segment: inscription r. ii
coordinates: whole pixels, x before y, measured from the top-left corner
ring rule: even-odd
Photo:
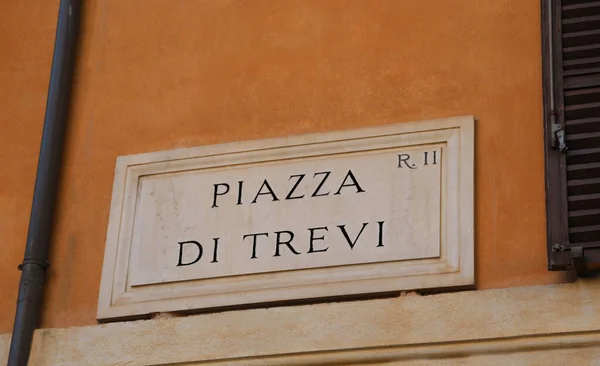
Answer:
[[[398,154],[398,168],[402,168],[405,167],[409,169],[416,169],[418,168],[417,164],[413,161],[411,161],[412,157],[411,154],[405,153],[401,153],[403,154]],[[422,166],[431,165],[437,165],[437,150],[432,151],[427,151],[423,152],[422,159]],[[403,165],[404,162],[404,167]]]

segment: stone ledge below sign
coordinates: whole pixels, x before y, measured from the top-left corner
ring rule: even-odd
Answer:
[[[473,220],[474,118],[469,116],[405,123],[360,129],[218,145],[120,157],[117,161],[98,308],[98,319],[104,320],[145,315],[149,313],[207,309],[242,305],[383,293],[407,290],[467,286],[474,285]]]

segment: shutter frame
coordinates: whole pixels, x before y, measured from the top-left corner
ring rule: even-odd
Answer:
[[[600,264],[600,205],[598,201],[600,190],[594,183],[600,181],[598,170],[600,165],[600,57],[596,57],[596,50],[600,51],[600,0],[541,0],[543,117],[545,157],[545,178],[548,266],[548,270],[567,270],[574,267],[580,276],[592,275],[589,269],[591,263]],[[561,151],[556,138],[557,125],[562,132],[567,145],[572,142],[573,150]]]
[[[548,265],[548,270],[563,270],[570,269],[571,264],[568,240],[566,158],[565,154],[551,145],[555,134],[553,124],[559,124],[564,131],[565,126],[564,120],[562,60],[561,0],[541,0],[542,51],[543,120],[544,124],[546,213]]]

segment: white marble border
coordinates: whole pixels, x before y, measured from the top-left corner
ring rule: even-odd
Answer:
[[[203,309],[242,305],[409,290],[474,285],[474,207],[473,203],[474,157],[474,119],[471,115],[452,118],[403,123],[351,130],[216,145],[119,157],[116,167],[97,314],[98,319],[107,320],[160,312]],[[445,145],[443,174],[442,243],[440,258],[386,263],[365,264],[327,268],[304,269],[301,276],[295,271],[239,276],[231,278],[131,287],[127,282],[132,227],[135,211],[139,178],[144,176],[235,164],[241,164],[394,147],[420,146],[441,143]]]

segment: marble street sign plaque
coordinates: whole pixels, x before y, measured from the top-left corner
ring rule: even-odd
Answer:
[[[473,230],[473,116],[405,123],[344,131],[227,144],[120,157],[117,162],[98,310],[98,319],[131,317],[150,313],[189,310],[418,289],[474,285]]]

